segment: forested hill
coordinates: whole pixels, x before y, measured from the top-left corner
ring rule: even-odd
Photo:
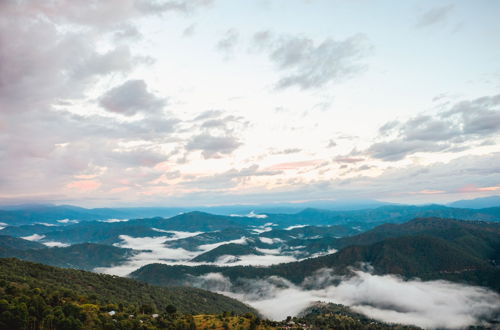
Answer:
[[[126,261],[130,257],[138,252],[130,249],[91,243],[84,243],[63,247],[54,247],[48,248],[41,244],[42,248],[34,249],[24,249],[2,248],[0,245],[0,258],[18,258],[23,260],[42,263],[48,265],[59,267],[81,269],[90,271],[98,267],[107,267],[119,264]],[[25,240],[18,239],[20,242]],[[27,241],[29,243],[38,243]]]
[[[93,329],[119,330],[128,329],[184,329],[188,330],[205,329],[247,329],[262,330],[297,329],[418,329],[410,326],[391,325],[376,321],[359,314],[354,313],[347,307],[339,305],[315,305],[305,311],[300,317],[279,321],[261,320],[253,309],[233,299],[217,294],[193,288],[161,288],[151,286],[128,279],[82,271],[62,269],[13,259],[0,259],[0,329],[68,330]]]
[[[179,312],[192,314],[229,312],[242,313],[257,313],[254,309],[234,299],[218,294],[194,288],[166,288],[156,287],[130,279],[78,270],[64,269],[13,259],[0,259],[0,284],[3,290],[16,290],[16,288],[31,289],[41,288],[50,295],[58,295],[62,297],[69,295],[74,298],[85,297],[85,301],[102,305],[113,304],[117,305],[122,304],[138,307],[145,305],[156,311],[164,311],[167,306],[174,305]]]

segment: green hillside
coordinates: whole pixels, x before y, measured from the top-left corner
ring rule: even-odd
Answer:
[[[139,306],[147,304],[156,310],[162,311],[169,305],[174,305],[179,312],[192,314],[205,313],[221,313],[225,311],[232,311],[236,313],[256,312],[253,309],[231,298],[203,290],[183,287],[173,288],[164,288],[156,287],[130,279],[109,275],[100,274],[79,270],[58,268],[11,258],[0,258],[0,282],[3,287],[9,285],[22,288],[42,288],[48,292],[65,292],[72,295],[89,297],[93,302],[103,305],[110,304],[125,304]]]
[[[0,248],[0,258],[9,258],[14,257],[20,259],[59,267],[92,270],[97,267],[108,267],[122,263],[137,252],[130,249],[126,249],[117,247],[91,243],[75,244],[68,247],[56,247],[48,248],[23,250],[11,249],[4,249]]]
[[[45,245],[27,240],[19,238],[9,236],[5,235],[0,235],[0,250],[5,249],[16,249],[21,250],[34,249],[38,249],[45,248]]]
[[[252,255],[262,255],[264,254],[251,247],[247,245],[242,244],[228,243],[230,244],[225,244],[213,249],[198,256],[192,259],[192,261],[197,262],[214,262],[220,257],[226,255],[237,256],[254,254]]]
[[[434,218],[419,218],[400,224],[383,224],[373,229],[355,236],[340,238],[333,244],[336,248],[340,248],[352,245],[368,245],[382,240],[387,238],[414,235],[424,235],[436,237],[451,241],[469,248],[472,253],[488,254],[493,252],[493,246],[500,244],[500,223],[495,223],[479,221],[463,221],[450,219]],[[490,246],[486,248],[485,244]]]

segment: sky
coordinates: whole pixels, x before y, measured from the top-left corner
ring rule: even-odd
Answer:
[[[0,201],[4,203],[37,202],[65,203],[88,206],[180,206],[296,202],[317,200],[370,199],[402,203],[438,203],[500,194],[500,2],[492,0],[463,1],[273,0],[50,0],[0,0]]]

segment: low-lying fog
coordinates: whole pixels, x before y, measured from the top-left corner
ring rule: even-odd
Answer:
[[[457,284],[445,281],[437,281],[405,280],[395,275],[374,275],[367,271],[356,270],[351,277],[334,276],[330,269],[322,269],[313,276],[307,278],[299,285],[295,285],[285,279],[274,276],[259,280],[241,279],[235,284],[219,273],[211,273],[194,278],[192,285],[230,296],[251,305],[266,317],[276,320],[282,320],[289,316],[296,316],[311,304],[318,301],[335,303],[349,306],[355,311],[384,322],[409,324],[427,328],[461,328],[476,324],[482,320],[500,311],[500,295],[484,288]]]
[[[197,251],[191,251],[181,248],[171,248],[165,245],[165,242],[198,235],[202,232],[194,232],[164,231],[175,235],[171,237],[146,237],[136,238],[125,235],[120,236],[121,242],[113,245],[121,247],[142,251],[132,257],[125,263],[114,267],[96,268],[95,271],[103,273],[121,276],[125,276],[143,266],[153,263],[160,263],[172,265],[198,265],[207,263],[200,263],[189,261],[199,255],[222,245],[231,243],[242,244],[246,244],[246,237],[238,239],[210,244],[199,245]],[[243,255],[236,258],[232,256],[222,256],[215,261],[212,265],[257,265],[266,266],[274,264],[296,261],[297,259],[292,256],[280,256],[280,249],[259,249],[257,250],[265,255]]]
[[[418,279],[406,280],[394,275],[374,275],[368,271],[355,270],[350,278],[335,276],[331,270],[323,269],[305,280],[299,285],[295,285],[283,278],[274,277],[258,280],[241,279],[236,283],[232,283],[229,279],[218,273],[212,273],[194,278],[191,285],[233,297],[254,307],[266,317],[279,321],[289,316],[296,316],[312,303],[317,301],[337,303],[349,306],[355,311],[381,321],[415,325],[426,328],[460,328],[472,325],[500,310],[500,295],[484,288],[462,285],[445,281],[422,281]],[[180,248],[168,248],[163,242],[197,235],[201,232],[177,232],[167,231],[174,236],[164,237],[149,237],[135,238],[123,235],[118,246],[142,251],[123,264],[115,267],[95,269],[99,272],[124,276],[145,265],[152,263],[161,263],[175,265],[200,265],[190,260],[200,254],[223,244],[231,243],[246,244],[246,238],[198,246],[198,251],[190,251]],[[279,256],[280,249],[259,249],[265,255],[253,255],[239,256],[237,262],[228,256],[221,256],[213,265],[267,265],[298,260],[292,256]]]

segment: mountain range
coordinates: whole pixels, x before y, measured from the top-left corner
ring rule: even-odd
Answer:
[[[155,312],[167,307],[138,286],[151,285],[168,296],[167,291],[179,286],[185,287],[186,302],[176,302],[175,307],[186,311],[189,299],[217,300],[214,304],[228,305],[230,301],[220,302],[214,296],[199,298],[207,291],[195,291],[203,288],[224,293],[260,307],[268,299],[279,299],[268,295],[281,290],[318,290],[318,282],[339,286],[362,273],[372,276],[395,278],[408,283],[443,280],[467,287],[472,285],[500,292],[500,207],[484,208],[461,208],[439,205],[410,206],[404,205],[382,205],[371,209],[339,210],[308,208],[296,212],[232,214],[214,214],[198,211],[175,214],[169,217],[99,218],[119,214],[109,209],[83,209],[70,206],[54,207],[50,206],[6,209],[10,217],[0,218],[6,227],[0,230],[0,258],[3,268],[12,267],[14,271],[0,269],[0,274],[12,286],[16,286],[13,276],[18,272],[18,281],[26,281],[58,291],[70,290],[87,297],[85,301],[97,305],[113,303],[104,299],[97,301],[89,296],[97,287],[92,288],[92,281],[107,295],[112,295],[108,290],[121,291],[111,300],[125,305],[125,293],[116,287],[120,283],[142,293],[136,299],[145,299]],[[314,310],[295,321],[307,324],[321,324],[327,319],[334,324],[350,316],[358,326],[376,321],[361,322],[362,318],[333,305],[329,306],[313,318]],[[213,319],[192,315],[204,311],[193,307],[188,316],[175,319],[182,324],[223,324]],[[76,289],[64,280],[58,289],[48,272],[57,277],[67,276],[77,283]],[[235,316],[223,322],[249,324],[258,320],[253,316],[241,319]],[[86,216],[78,219],[57,219],[67,211]],[[127,276],[131,279],[81,272],[75,269]],[[255,310],[240,304],[237,312],[257,314]],[[18,259],[64,268],[58,269],[23,262]],[[269,320],[266,326],[277,327],[287,324]],[[44,217],[37,218],[37,212],[48,212]],[[222,313],[222,309],[212,309],[209,313]],[[142,315],[137,306],[128,308]],[[102,285],[110,288],[100,288],[100,279],[105,279]],[[328,309],[336,311],[330,319]],[[115,308],[120,313],[126,313],[124,308]],[[28,268],[36,269],[36,276],[30,272]],[[49,277],[49,283],[44,282],[43,276]],[[23,291],[25,295],[32,295],[32,291]],[[162,322],[173,318],[167,315]],[[3,319],[0,309],[0,326]],[[5,284],[0,276],[0,286]]]
[[[369,262],[375,274],[397,274],[408,278],[415,277],[426,279],[443,279],[485,286],[500,291],[500,224],[475,221],[473,222],[434,218],[422,218],[398,225],[383,225],[359,235],[344,238],[332,239],[332,246],[343,247],[336,253],[295,262],[262,267],[243,266],[225,267],[210,265],[191,266],[152,264],[144,266],[131,274],[133,278],[153,284],[167,286],[171,285],[190,284],[190,277],[213,273],[220,273],[235,281],[242,278],[262,278],[272,276],[279,276],[299,284],[307,277],[324,268],[334,269],[337,274],[348,274],[351,267],[361,267]]]

